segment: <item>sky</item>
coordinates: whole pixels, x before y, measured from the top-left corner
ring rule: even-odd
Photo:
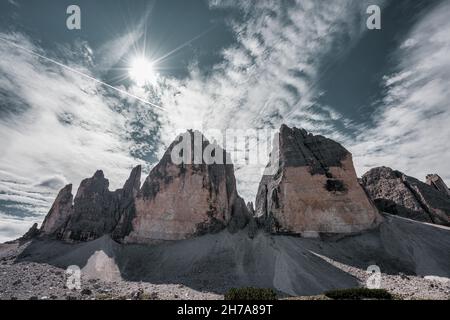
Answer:
[[[283,0],[279,1],[205,0],[70,0],[0,0],[0,242],[17,238],[35,222],[41,223],[59,190],[70,182],[76,190],[81,180],[102,169],[109,180],[111,190],[122,187],[133,166],[141,164],[147,174],[174,138],[187,129],[198,129],[205,133],[221,130],[276,129],[283,123],[327,136],[341,143],[352,153],[358,176],[377,166],[388,166],[423,180],[428,173],[437,173],[450,185],[450,149],[447,144],[450,137],[450,1],[432,0]],[[238,191],[248,201],[253,202],[265,160],[257,166],[236,164]],[[77,4],[81,11],[81,30],[69,30],[66,25],[68,5]],[[366,25],[368,5],[378,5],[381,9],[381,30],[369,30]]]

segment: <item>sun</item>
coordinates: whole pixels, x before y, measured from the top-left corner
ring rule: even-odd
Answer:
[[[142,57],[138,57],[133,60],[130,66],[129,72],[129,76],[131,80],[132,80],[139,86],[151,85],[155,85],[159,74],[155,71],[154,64],[146,58]]]

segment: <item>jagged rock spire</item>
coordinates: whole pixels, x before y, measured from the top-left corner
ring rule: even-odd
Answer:
[[[129,219],[131,219],[134,213],[134,198],[139,191],[140,185],[141,167],[139,166],[133,169],[129,178],[122,189],[117,190],[113,192],[109,191],[109,182],[105,177],[103,171],[99,170],[91,177],[82,181],[74,200],[72,193],[72,185],[69,185],[62,189],[56,199],[50,211],[44,221],[40,230],[41,234],[66,240],[81,241],[93,240],[106,234],[112,234],[118,238],[124,236],[130,225]]]

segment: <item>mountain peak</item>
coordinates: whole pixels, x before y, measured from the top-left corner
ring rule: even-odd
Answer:
[[[445,192],[445,185],[438,175],[427,175],[427,183],[422,182],[399,171],[386,167],[379,167],[371,170],[362,176],[361,182],[368,194],[377,206],[380,211],[420,221],[438,224],[450,225],[450,198],[449,194]]]
[[[350,153],[340,144],[330,139],[312,134],[302,129],[293,128],[283,125],[280,130],[279,144],[277,149],[272,152],[279,155],[279,170],[272,175],[264,176],[259,187],[256,203],[256,216],[266,229],[275,232],[300,234],[308,236],[323,233],[350,233],[372,228],[378,224],[381,219],[376,209],[371,203],[358,182]]]

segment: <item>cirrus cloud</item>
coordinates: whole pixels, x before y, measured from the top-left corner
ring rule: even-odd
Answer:
[[[439,173],[445,181],[450,182],[450,149],[448,145],[450,134],[450,26],[448,15],[450,11],[450,2],[443,2],[420,20],[405,37],[403,44],[399,47],[395,54],[398,64],[396,71],[384,77],[385,94],[378,110],[374,115],[375,123],[374,127],[361,127],[356,142],[350,140],[360,175],[374,166],[387,165],[422,179],[429,173]]]

